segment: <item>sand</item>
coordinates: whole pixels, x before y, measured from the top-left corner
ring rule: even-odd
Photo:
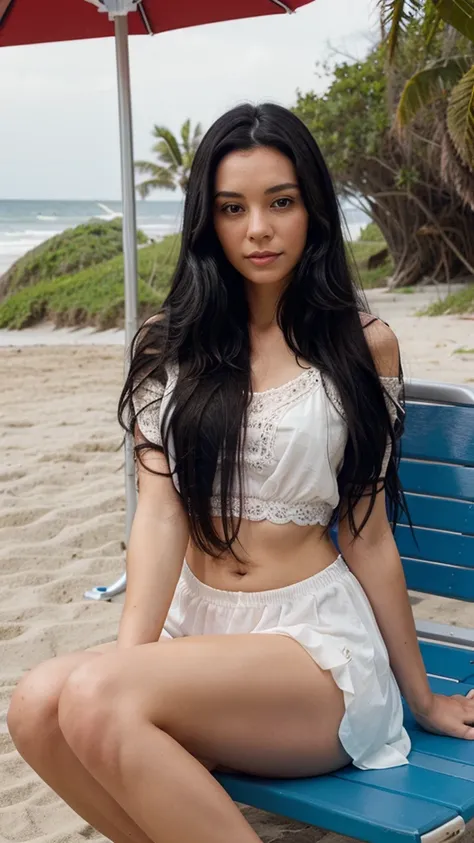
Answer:
[[[110,584],[122,570],[124,558],[124,498],[121,432],[114,413],[122,382],[122,340],[121,332],[109,332],[105,335],[70,331],[54,332],[49,325],[19,335],[0,333],[0,380],[2,387],[0,422],[2,457],[0,465],[0,839],[14,842],[75,843],[101,838],[48,788],[16,753],[6,730],[5,716],[9,699],[18,677],[42,660],[115,638],[122,603],[96,603],[83,600],[83,592],[94,584]],[[474,355],[456,350],[474,348],[474,320],[453,317],[419,318],[412,315],[421,297],[372,293],[370,299],[374,311],[387,320],[399,336],[406,376],[458,383],[474,383]],[[343,838],[247,808],[245,812],[262,840],[289,843],[341,843]],[[414,612],[420,617],[467,625],[472,617],[472,606],[419,595]],[[433,291],[420,294],[423,302],[435,295]],[[474,829],[466,837],[474,843]]]

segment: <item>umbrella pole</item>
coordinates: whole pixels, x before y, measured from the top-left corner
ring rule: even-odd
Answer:
[[[130,345],[138,327],[137,240],[132,122],[130,74],[128,40],[128,16],[122,15],[114,17],[118,91],[120,138],[123,221],[123,240],[125,303],[125,358],[124,363],[125,377],[128,372],[130,360]],[[126,433],[125,442],[125,485],[126,507],[126,541],[127,547],[136,508],[136,484],[133,445],[133,437]],[[97,586],[85,592],[84,597],[97,600],[108,600],[124,591],[126,587],[126,573],[110,586]]]

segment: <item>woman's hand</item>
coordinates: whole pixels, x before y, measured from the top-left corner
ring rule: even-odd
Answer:
[[[474,688],[466,696],[458,695],[448,696],[433,694],[427,707],[421,712],[413,711],[413,715],[419,724],[426,730],[435,734],[445,735],[474,741]]]

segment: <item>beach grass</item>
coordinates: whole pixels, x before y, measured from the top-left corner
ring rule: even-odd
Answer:
[[[100,329],[123,327],[124,317],[124,275],[122,254],[73,274],[40,282],[11,295],[0,304],[0,328],[21,329],[43,321],[51,321],[57,326],[79,326],[91,325]],[[166,295],[177,254],[177,236],[172,235],[157,243],[138,250],[138,276],[139,319],[144,319],[156,312]]]
[[[465,314],[474,313],[474,280],[463,289],[455,293],[451,294],[439,301],[437,301],[417,313],[417,315],[423,315],[436,316],[448,314]]]

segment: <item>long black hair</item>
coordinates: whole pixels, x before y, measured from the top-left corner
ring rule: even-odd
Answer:
[[[365,337],[360,314],[368,309],[352,278],[345,249],[338,202],[328,169],[318,146],[308,129],[291,111],[274,104],[238,106],[219,118],[204,136],[193,162],[186,196],[180,253],[169,292],[158,317],[142,326],[132,342],[130,369],[119,402],[119,420],[123,428],[133,433],[137,419],[132,393],[147,375],[164,384],[166,380],[165,366],[180,367],[170,413],[166,413],[161,426],[163,448],[153,443],[136,445],[136,457],[147,447],[161,449],[168,456],[171,431],[177,483],[195,545],[216,558],[229,549],[238,559],[234,546],[242,517],[231,515],[230,498],[238,487],[242,504],[242,451],[249,403],[252,397],[250,370],[249,313],[243,280],[225,256],[213,225],[213,199],[216,170],[223,157],[234,151],[266,146],[280,151],[293,163],[309,218],[307,239],[302,257],[278,304],[277,321],[292,352],[321,371],[323,385],[329,384],[328,397],[337,395],[348,426],[348,441],[338,483],[341,500],[345,499],[352,536],[359,535],[374,508],[387,440],[392,442],[392,450],[384,481],[390,521],[395,525],[401,508],[407,511],[398,476],[399,440],[403,429],[403,394],[397,424],[392,424],[377,371]],[[211,514],[211,498],[216,467],[220,468],[223,535],[219,535]],[[370,498],[367,514],[358,528],[354,520],[354,508],[369,488]],[[335,509],[328,529],[335,523],[340,513]]]

